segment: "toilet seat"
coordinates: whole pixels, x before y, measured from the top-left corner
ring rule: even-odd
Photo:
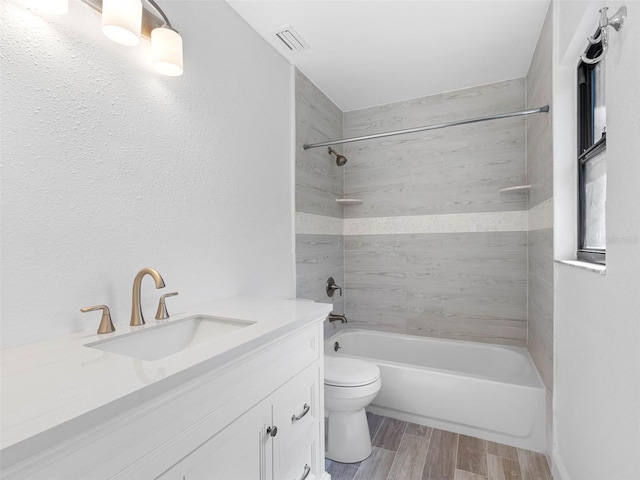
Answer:
[[[340,357],[326,356],[325,361],[324,384],[337,387],[356,387],[368,385],[376,382],[380,377],[380,371],[378,366],[372,363],[352,358]]]

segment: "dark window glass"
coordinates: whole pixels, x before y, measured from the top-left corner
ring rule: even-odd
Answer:
[[[605,63],[602,61],[594,65],[589,65],[581,62],[578,68],[578,151],[579,193],[578,248],[577,255],[579,259],[604,264],[606,256],[606,229],[605,216],[606,194],[606,114],[605,91]],[[587,52],[588,58],[594,58],[601,53],[602,48],[600,44],[591,46]]]

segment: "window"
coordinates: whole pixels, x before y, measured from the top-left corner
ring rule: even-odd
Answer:
[[[596,263],[604,264],[606,256],[606,231],[605,216],[606,194],[606,115],[605,92],[605,65],[604,60],[594,65],[581,62],[578,67],[578,183],[579,190],[578,244],[577,259]],[[593,58],[601,54],[602,46],[598,44],[590,47],[587,51],[587,57]]]

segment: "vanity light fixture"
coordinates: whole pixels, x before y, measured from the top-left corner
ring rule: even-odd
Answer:
[[[126,45],[138,45],[141,33],[143,8],[141,0],[103,0],[102,7],[102,14],[103,32],[111,39],[118,43]],[[152,65],[155,71],[161,74],[169,76],[178,76],[183,74],[183,50],[182,39],[178,32],[173,28],[169,20],[163,11],[154,0],[143,0],[149,5],[162,17],[164,24],[152,30],[150,35],[152,54]]]
[[[140,0],[103,0],[102,5],[102,31],[111,40],[119,44],[127,46],[134,46],[139,44],[141,35],[142,13],[143,8]]]
[[[151,4],[162,17],[164,23],[161,27],[155,28],[151,31],[152,65],[155,71],[161,74],[169,76],[180,76],[183,72],[183,51],[182,38],[178,32],[173,28],[169,20],[154,0],[145,0]]]
[[[68,13],[68,0],[29,0],[28,6],[39,12],[46,14],[62,15]]]
[[[158,73],[169,76],[179,76],[183,74],[183,44],[181,35],[174,29],[166,15],[155,0],[80,0],[87,5],[102,14],[102,32],[114,42],[128,46],[139,45],[141,36],[151,41],[152,67]],[[28,7],[41,13],[58,14],[68,13],[68,0],[28,0]],[[152,9],[144,8],[149,5]]]

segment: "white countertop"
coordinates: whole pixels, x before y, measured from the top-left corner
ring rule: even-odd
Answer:
[[[0,449],[5,449],[73,420],[81,415],[98,412],[103,407],[126,398],[130,401],[121,403],[122,409],[158,392],[152,386],[168,388],[190,378],[198,366],[212,369],[249,352],[273,340],[283,333],[328,315],[332,305],[306,301],[263,299],[241,297],[216,301],[175,315],[162,323],[179,320],[195,314],[218,316],[257,323],[209,342],[193,346],[183,351],[155,361],[145,361],[88,347],[84,344],[154,327],[159,323],[152,318],[143,326],[137,328],[117,323],[115,333],[101,335],[91,332],[76,333],[57,339],[1,350],[1,411]]]

